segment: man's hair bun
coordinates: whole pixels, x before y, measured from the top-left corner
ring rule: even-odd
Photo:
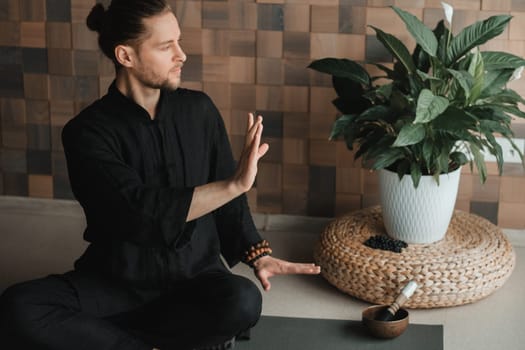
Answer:
[[[106,13],[106,11],[104,7],[101,3],[97,3],[91,10],[89,14],[86,19],[86,23],[88,27],[90,30],[100,32],[102,28],[104,20]]]

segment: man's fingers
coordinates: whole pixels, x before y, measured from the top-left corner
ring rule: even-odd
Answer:
[[[316,264],[308,264],[292,263],[286,268],[287,272],[285,273],[306,274],[319,274],[320,272],[320,267],[315,265]]]

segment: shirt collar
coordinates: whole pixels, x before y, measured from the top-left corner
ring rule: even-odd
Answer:
[[[151,122],[152,120],[148,112],[141,106],[131,99],[121,93],[119,89],[116,86],[116,81],[114,80],[109,87],[107,94],[103,99],[107,107],[112,110],[113,113],[124,118],[129,118],[138,119],[147,122]],[[166,97],[167,92],[163,89],[161,91],[155,119],[158,121],[162,121],[166,110],[165,106],[167,98]]]

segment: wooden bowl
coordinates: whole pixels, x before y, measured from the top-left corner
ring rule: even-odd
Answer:
[[[385,305],[376,305],[366,308],[362,313],[362,321],[365,326],[373,336],[381,338],[394,338],[402,334],[406,329],[409,323],[409,314],[407,310],[403,308],[399,309],[392,321],[381,321],[375,320],[376,315],[380,310],[389,307]]]

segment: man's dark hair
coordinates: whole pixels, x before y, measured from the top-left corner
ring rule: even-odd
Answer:
[[[140,44],[141,36],[147,31],[142,20],[160,14],[166,11],[171,11],[169,4],[164,0],[113,0],[106,10],[101,3],[97,3],[92,9],[86,20],[86,24],[90,30],[98,32],[98,40],[99,46],[105,55],[112,60],[117,70],[121,67],[114,54],[115,47],[122,44]]]

